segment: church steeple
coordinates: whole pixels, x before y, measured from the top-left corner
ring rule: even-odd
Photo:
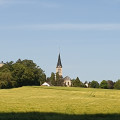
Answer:
[[[57,65],[56,69],[56,73],[58,73],[61,77],[62,75],[62,65],[61,60],[60,53],[59,53]]]
[[[59,53],[57,65],[57,67],[61,67],[62,68],[61,58],[60,57],[60,53]]]

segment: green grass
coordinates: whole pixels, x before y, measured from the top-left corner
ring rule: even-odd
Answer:
[[[44,87],[35,86],[31,87],[25,87],[10,89],[6,89],[0,90],[0,120],[21,120],[19,119],[26,120],[40,120],[68,120],[72,119],[77,120],[81,119],[90,120],[102,120],[102,119],[106,120],[110,120],[114,119],[115,120],[119,120],[120,118],[120,92],[119,90],[115,90],[95,89],[88,88],[60,87]]]

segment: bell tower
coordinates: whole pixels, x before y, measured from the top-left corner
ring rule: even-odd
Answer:
[[[59,52],[58,60],[56,68],[56,73],[58,73],[61,77],[62,75],[62,65],[60,55],[60,54]]]

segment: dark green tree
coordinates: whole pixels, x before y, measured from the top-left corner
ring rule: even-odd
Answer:
[[[107,81],[105,80],[103,80],[100,84],[100,88],[107,89],[108,87]]]
[[[1,80],[0,84],[1,82],[1,87],[0,88],[9,88],[16,87],[16,82],[15,82],[9,69],[8,68],[4,68],[0,73],[0,82]]]
[[[15,63],[13,66],[13,68],[12,75],[15,81],[17,82],[19,88],[20,87],[24,85],[25,77],[26,79],[25,72],[26,69],[24,65],[19,63]]]
[[[12,65],[15,63],[12,61],[8,62],[7,61],[3,67],[0,67],[0,71],[2,71],[5,70],[3,71],[7,70],[12,71],[13,70]]]
[[[120,89],[120,80],[119,80],[115,82],[114,87],[116,89]]]
[[[55,74],[52,72],[51,74],[50,81],[53,86],[57,85],[56,84],[55,78]],[[58,78],[56,79],[59,79],[59,76],[57,76]]]
[[[93,80],[90,85],[91,88],[99,88],[99,83],[98,82]]]
[[[63,81],[64,83],[63,77],[58,74],[60,73],[56,73],[55,86],[63,86]]]
[[[41,74],[40,79],[39,77],[40,85],[42,85],[45,81],[46,83],[46,75],[45,74]]]
[[[74,83],[75,88],[76,87],[80,87],[80,79],[77,77]]]
[[[75,79],[72,79],[71,82],[71,86],[74,87],[76,87],[74,85]]]
[[[112,80],[108,80],[107,83],[107,88],[109,89],[113,89],[114,87],[114,82]]]
[[[83,83],[82,83],[78,77],[74,80],[72,80],[72,86],[75,87],[84,87]]]
[[[1,88],[7,88],[24,86],[29,85],[39,85],[43,83],[45,80],[46,82],[46,76],[43,70],[36,65],[32,60],[23,60],[23,61],[19,59],[16,63],[10,62],[5,63],[5,65],[4,66],[0,68],[0,84]]]

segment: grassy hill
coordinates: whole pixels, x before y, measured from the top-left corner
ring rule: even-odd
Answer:
[[[109,90],[101,89],[81,88],[76,88],[68,87],[70,88],[64,87],[44,87],[35,86],[31,87],[25,87],[10,89],[6,89],[0,90],[0,120],[114,120],[120,120],[120,91],[118,90]]]

